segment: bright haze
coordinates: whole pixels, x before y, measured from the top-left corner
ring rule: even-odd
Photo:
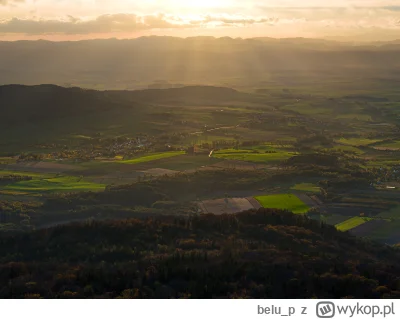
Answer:
[[[334,1],[312,0],[203,0],[196,1],[184,0],[148,0],[144,1],[126,0],[0,0],[0,40],[44,39],[57,41],[108,38],[136,38],[141,36],[158,35],[185,37],[206,35],[218,37],[223,36],[248,38],[253,37],[300,37],[368,41],[389,41],[397,39],[400,29],[400,0],[338,0]]]

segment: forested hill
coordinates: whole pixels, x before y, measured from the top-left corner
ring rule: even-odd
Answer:
[[[0,298],[32,298],[36,297],[53,298],[61,297],[66,298],[218,298],[373,298],[400,297],[400,280],[399,251],[392,248],[358,240],[331,227],[288,212],[262,209],[233,215],[202,215],[185,219],[174,217],[160,217],[156,219],[94,222],[64,226],[17,235],[4,235],[0,240]]]
[[[192,106],[216,103],[251,101],[252,95],[244,93],[225,87],[201,86],[193,86],[165,89],[151,89],[131,91],[103,91],[83,89],[78,87],[68,88],[48,84],[36,86],[8,85],[0,86],[0,134],[8,138],[0,139],[0,143],[10,143],[10,136],[16,140],[12,143],[25,143],[35,144],[39,141],[45,141],[49,143],[54,139],[68,138],[70,134],[87,134],[92,135],[106,131],[110,128],[117,128],[114,135],[138,133],[141,129],[149,132],[155,125],[139,125],[146,122],[155,122],[151,112],[157,112],[156,107],[163,111],[165,105],[174,106],[185,106],[191,108]]]
[[[112,110],[117,111],[127,111],[134,110],[146,103],[191,102],[208,100],[216,102],[248,99],[249,95],[229,88],[208,86],[190,86],[178,88],[164,89],[154,89],[130,91],[105,91],[89,90],[76,87],[72,88],[66,88],[54,85],[47,84],[45,85],[26,86],[24,85],[8,85],[0,86],[0,110],[3,114],[1,121],[6,123],[10,120],[20,121],[25,118],[31,120],[47,118],[52,119],[56,119],[60,117],[77,115],[81,116],[88,112],[93,112],[100,113]]]

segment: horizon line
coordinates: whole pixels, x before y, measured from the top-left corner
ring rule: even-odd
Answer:
[[[141,36],[128,38],[108,37],[110,38],[94,38],[71,40],[50,40],[42,38],[34,39],[0,40],[0,44],[2,42],[52,42],[56,43],[69,42],[101,41],[108,41],[112,40],[121,41],[130,41],[147,38],[166,38],[188,40],[186,39],[206,38],[220,40],[224,39],[237,40],[259,40],[263,39],[278,40],[317,40],[329,42],[346,43],[388,43],[393,42],[400,41],[400,37],[392,40],[363,40],[345,39],[349,37],[336,36],[320,37],[272,37],[268,36],[248,37],[239,37],[223,36],[219,37],[206,35],[191,36],[185,37],[174,36],[160,35],[149,35],[145,36]]]

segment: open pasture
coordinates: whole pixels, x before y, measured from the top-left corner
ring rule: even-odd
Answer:
[[[39,179],[34,179],[27,181],[21,181],[14,183],[6,185],[4,188],[5,191],[9,191],[29,193],[47,193],[68,192],[91,191],[100,191],[105,189],[105,185],[89,182],[84,180],[79,177],[67,176],[60,177],[49,178]]]
[[[254,198],[265,208],[273,208],[292,211],[293,213],[298,214],[306,213],[310,208],[301,200],[296,196],[292,194],[279,194],[275,195],[258,196]]]
[[[340,231],[344,231],[342,232],[348,231],[369,221],[371,219],[364,217],[360,217],[356,216],[336,225],[336,228]]]
[[[133,159],[120,161],[120,163],[127,164],[137,164],[149,162],[176,156],[183,155],[186,153],[183,151],[175,151],[173,152],[168,152],[156,153],[139,157]]]

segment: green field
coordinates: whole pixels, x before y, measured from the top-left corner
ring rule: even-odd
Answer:
[[[33,178],[39,178],[52,177],[56,175],[54,174],[47,174],[35,172],[24,172],[18,171],[4,170],[0,170],[0,176],[7,176],[11,175],[20,176],[29,176]]]
[[[360,121],[368,122],[372,121],[372,119],[370,115],[366,114],[359,114],[353,113],[355,114],[341,114],[335,117],[335,119],[344,119]]]
[[[300,214],[305,213],[309,210],[309,207],[296,196],[291,194],[280,194],[276,195],[272,195],[258,196],[254,198],[265,208],[274,208],[278,209],[289,210],[296,214]]]
[[[173,157],[181,155],[183,155],[186,153],[183,151],[177,151],[175,152],[170,152],[156,153],[149,155],[144,156],[129,160],[120,161],[120,163],[127,164],[137,164],[149,162],[162,159]]]
[[[35,179],[28,181],[22,181],[11,184],[9,184],[2,189],[5,191],[11,192],[32,193],[45,193],[68,192],[91,191],[100,191],[105,189],[105,185],[93,183],[85,181],[80,178],[69,176],[64,176],[60,177],[40,179]]]
[[[343,231],[344,232],[352,229],[360,225],[361,225],[370,220],[369,218],[359,217],[354,217],[336,225],[336,227],[339,231]]]
[[[261,163],[279,162],[290,158],[297,154],[290,152],[282,151],[278,151],[275,153],[261,153],[263,152],[256,153],[250,150],[239,150],[229,149],[227,150],[223,150],[215,152],[213,156],[216,158],[231,160],[238,160],[250,162]]]
[[[281,143],[264,143],[260,145],[250,146],[244,146],[238,151],[244,150],[242,151],[255,150],[260,152],[271,151],[276,151],[278,152],[283,150],[281,149],[288,149],[293,148],[293,142],[292,144],[287,141],[281,141]]]
[[[375,146],[379,147],[383,147],[395,149],[400,149],[400,141],[389,141],[391,142],[386,142]]]
[[[338,142],[338,143],[352,146],[363,146],[372,144],[382,141],[380,140],[375,139],[359,138],[342,138],[335,141]]]
[[[300,183],[291,187],[290,189],[293,190],[301,191],[306,192],[312,192],[319,193],[320,191],[320,187],[312,183]]]

